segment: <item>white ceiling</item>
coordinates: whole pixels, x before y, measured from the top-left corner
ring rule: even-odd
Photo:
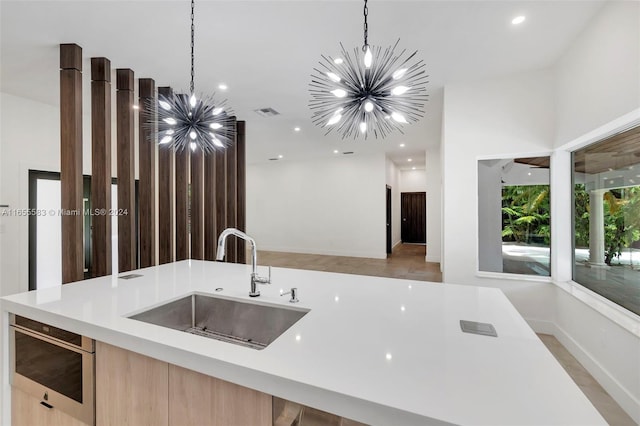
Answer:
[[[283,161],[334,156],[334,149],[357,153],[384,152],[401,167],[424,167],[425,148],[439,145],[443,88],[446,84],[481,80],[551,66],[603,5],[603,1],[429,1],[369,0],[369,40],[371,44],[387,46],[400,38],[400,47],[419,51],[418,56],[425,61],[430,78],[427,117],[418,123],[406,127],[405,135],[395,134],[383,140],[342,141],[338,135],[324,136],[324,130],[314,127],[310,120],[308,82],[321,54],[337,55],[340,41],[349,49],[362,45],[362,1],[336,1],[228,1],[196,0],[196,92],[211,93],[222,81],[230,87],[225,94],[239,119],[247,120],[248,160],[252,164],[283,154]],[[137,77],[154,78],[156,85],[187,89],[189,80],[189,1],[2,1],[0,5],[1,91],[54,105],[58,104],[58,43],[78,43],[84,50],[85,72],[89,72],[89,58],[94,55],[110,58],[113,68],[132,68]],[[272,118],[261,118],[252,110],[270,106],[282,114]],[[526,14],[527,20],[521,26],[512,26],[511,18]],[[292,131],[295,126],[302,127],[300,132]]]

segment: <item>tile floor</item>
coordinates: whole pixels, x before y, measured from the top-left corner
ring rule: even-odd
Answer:
[[[425,281],[442,282],[442,276],[438,264],[425,262],[426,249],[424,245],[417,245],[401,244],[395,248],[393,253],[385,259],[375,259],[290,253],[259,251],[258,256],[260,265],[268,265],[291,268],[335,272]],[[638,426],[621,408],[586,370],[560,343],[556,338],[550,335],[538,334],[540,338],[551,352],[609,424],[616,426]]]

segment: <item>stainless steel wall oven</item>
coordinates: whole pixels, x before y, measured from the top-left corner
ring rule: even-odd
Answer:
[[[84,336],[12,314],[10,318],[10,350],[11,384],[29,394],[40,399],[43,406],[50,408],[54,407],[90,425],[95,425],[95,341]]]

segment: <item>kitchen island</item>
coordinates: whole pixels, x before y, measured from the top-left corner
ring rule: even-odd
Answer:
[[[8,421],[8,316],[9,312],[81,334],[105,343],[239,385],[365,423],[387,425],[472,424],[499,425],[584,425],[607,424],[499,289],[486,288],[278,268],[273,268],[271,285],[260,286],[261,297],[249,298],[250,266],[190,260],[133,271],[142,276],[129,279],[109,276],[6,297],[1,300],[3,336],[3,424]],[[299,300],[295,307],[310,311],[266,348],[258,350],[202,337],[128,318],[132,315],[194,293],[290,307],[289,296],[279,295],[296,286]],[[460,319],[494,324],[498,338],[461,332]]]

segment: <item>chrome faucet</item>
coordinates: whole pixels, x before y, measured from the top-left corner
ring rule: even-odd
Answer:
[[[235,228],[227,228],[219,235],[217,248],[216,261],[222,261],[225,256],[225,245],[227,237],[231,235],[238,237],[250,242],[252,247],[252,268],[250,289],[249,296],[252,297],[256,297],[260,296],[260,292],[257,288],[257,284],[271,284],[271,267],[269,267],[269,276],[265,278],[258,275],[257,272],[257,253],[255,240],[243,232]]]

